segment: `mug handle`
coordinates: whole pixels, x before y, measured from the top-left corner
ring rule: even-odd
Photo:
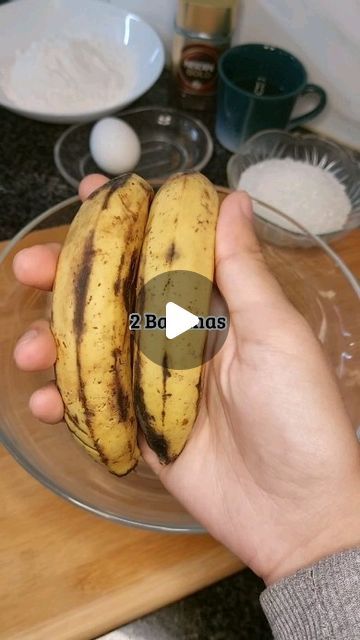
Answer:
[[[307,84],[304,88],[300,95],[302,96],[310,94],[317,94],[319,100],[318,105],[309,112],[297,117],[291,119],[288,125],[290,129],[299,125],[320,114],[326,105],[327,99],[326,92],[319,86],[315,84]]]

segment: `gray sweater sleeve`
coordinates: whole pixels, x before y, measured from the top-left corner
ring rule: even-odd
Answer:
[[[360,547],[327,557],[310,567],[305,568],[267,588],[260,596],[260,602],[272,629],[275,640],[360,640]]]

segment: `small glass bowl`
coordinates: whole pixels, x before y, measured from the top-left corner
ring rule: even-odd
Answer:
[[[241,174],[249,167],[266,159],[275,158],[288,158],[309,163],[332,173],[345,188],[346,193],[350,200],[352,207],[345,226],[334,232],[319,235],[324,241],[329,243],[345,235],[360,224],[360,168],[356,161],[350,153],[335,143],[312,135],[291,134],[280,130],[266,130],[255,135],[242,145],[240,152],[231,157],[227,166],[227,173],[228,183],[231,188],[237,189]],[[255,209],[257,229],[262,238],[281,246],[307,247],[315,245],[313,240],[305,234],[285,229],[265,219]],[[279,211],[265,202],[266,206],[273,211]]]
[[[213,152],[213,143],[209,132],[204,124],[190,115],[174,109],[163,107],[150,106],[126,110],[115,115],[129,124],[138,135],[141,145],[141,156],[139,162],[134,171],[146,179],[154,186],[159,186],[173,173],[188,171],[200,171],[209,161]],[[105,173],[102,169],[97,166],[91,155],[89,145],[89,138],[94,122],[71,126],[65,131],[56,142],[54,149],[54,161],[59,172],[66,181],[76,189],[84,176],[90,173]]]

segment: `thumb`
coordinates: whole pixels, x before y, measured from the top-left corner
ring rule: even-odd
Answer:
[[[269,270],[265,262],[260,245],[254,232],[252,205],[250,198],[246,192],[234,192],[225,198],[221,206],[217,227],[216,238],[216,281],[219,288],[226,301],[231,314],[259,309],[265,306],[273,306],[280,303],[284,303],[286,299],[278,283]]]

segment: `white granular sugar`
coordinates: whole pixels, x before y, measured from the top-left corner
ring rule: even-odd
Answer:
[[[282,159],[268,159],[251,166],[243,172],[237,188],[248,191],[250,195],[276,208],[298,222],[311,232],[315,234],[322,234],[332,232],[340,229],[344,226],[351,209],[351,203],[342,184],[328,171],[301,161],[296,161],[290,158]],[[284,228],[294,231],[299,231],[289,222],[262,206],[255,204],[255,211],[264,218]]]
[[[88,37],[70,38],[64,36],[36,41],[27,48],[17,51],[12,61],[0,76],[0,84],[7,98],[20,108],[44,113],[75,114],[91,110],[95,111],[115,105],[126,97],[134,84],[134,72],[132,61],[124,48],[117,47],[105,42]]]

